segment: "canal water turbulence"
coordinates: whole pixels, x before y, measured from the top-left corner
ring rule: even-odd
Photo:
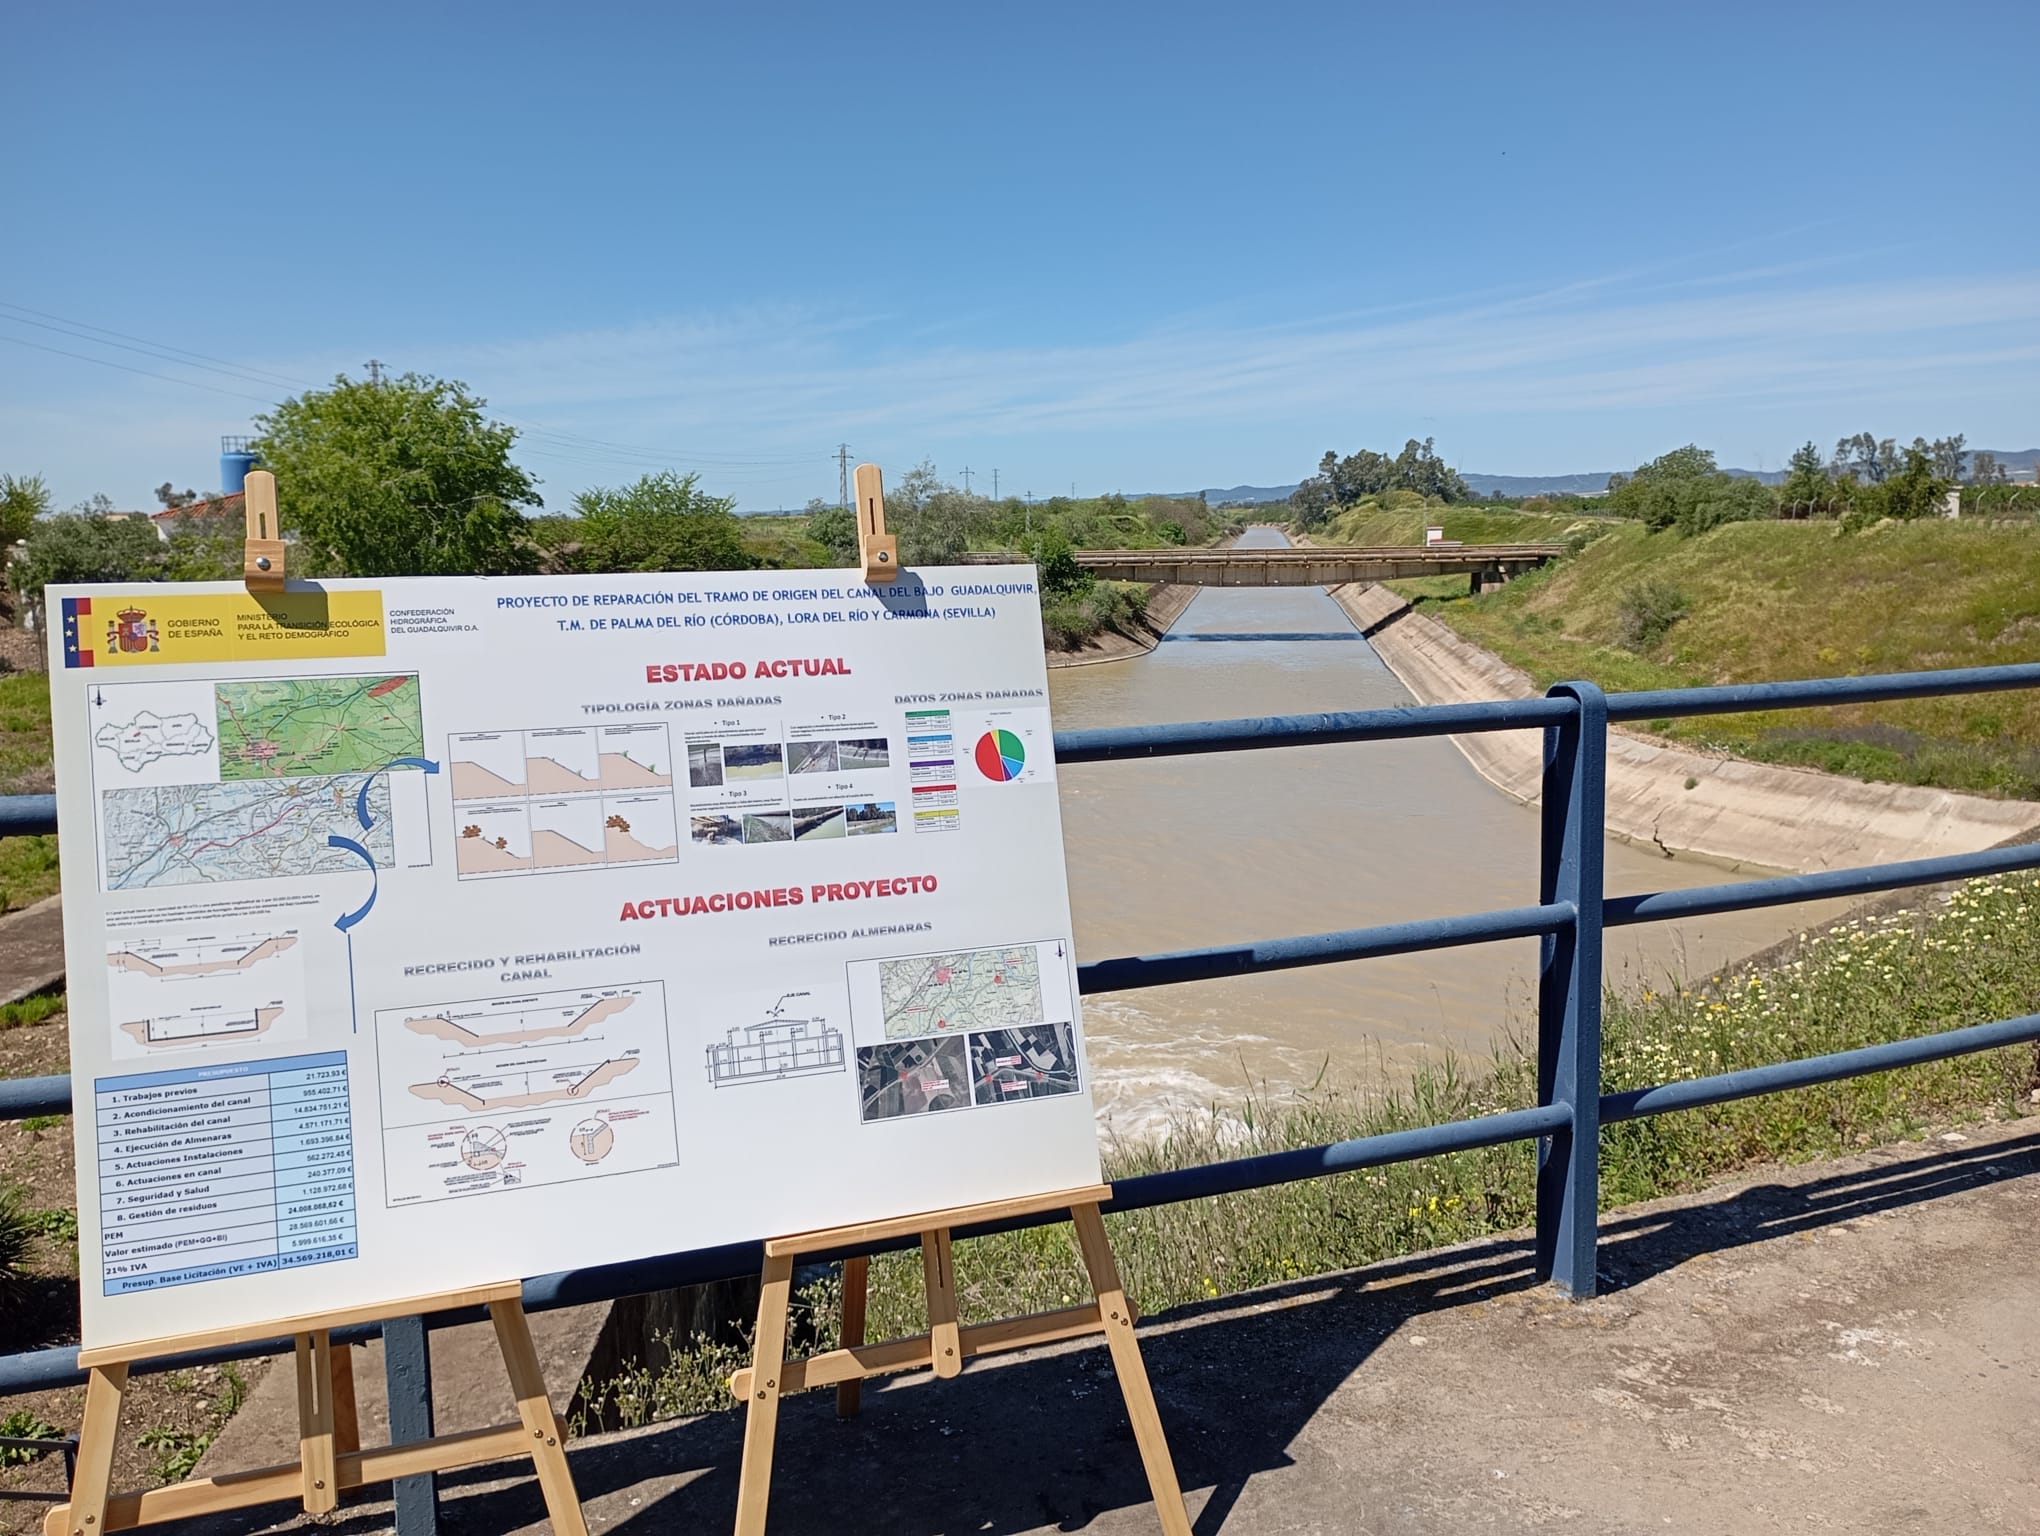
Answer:
[[[1539,814],[1486,783],[1444,737],[1071,766],[1059,774],[1079,957],[1090,960],[1529,905],[1537,901]],[[1279,1102],[1319,1083],[1344,1088],[1403,1082],[1416,1062],[1450,1052],[1479,1066],[1505,1031],[1533,1032],[1538,945],[1534,938],[1085,998],[1087,1046],[1101,1122],[1111,1134],[1135,1138],[1158,1133],[1174,1114],[1240,1106],[1250,1088]],[[1413,699],[1322,588],[1206,588],[1190,604],[1162,644],[1144,658],[1051,671],[1055,726],[1070,729],[1399,706]],[[1842,911],[1833,901],[1608,931],[1605,949],[1608,982],[1626,990],[1708,979],[1725,965]],[[1607,841],[1606,886],[1611,896],[1761,876]],[[1241,547],[1286,545],[1279,530],[1251,528]]]

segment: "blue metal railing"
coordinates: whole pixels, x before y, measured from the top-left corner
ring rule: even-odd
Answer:
[[[1590,682],[1559,684],[1542,698],[1056,733],[1057,760],[1064,766],[1152,757],[1526,729],[1545,733],[1539,897],[1532,906],[1091,962],[1078,968],[1085,995],[1509,939],[1540,938],[1537,1105],[1485,1117],[1119,1180],[1107,1211],[1129,1211],[1525,1139],[1538,1141],[1536,1245],[1538,1274],[1572,1297],[1593,1295],[1596,1282],[1599,1126],[2040,1040],[2040,1013],[1835,1053],[1614,1094],[1600,1093],[1601,945],[1607,928],[2040,868],[2040,843],[1962,855],[1611,898],[1601,882],[1608,723],[2040,688],[2040,663],[1860,677],[1606,695]],[[758,1240],[528,1279],[525,1306],[541,1310],[756,1274],[763,1255]],[[483,1316],[474,1309],[335,1333],[336,1342],[383,1336],[394,1426],[402,1439],[431,1433],[428,1331]],[[0,1356],[0,1396],[82,1382],[74,1346]],[[0,1120],[72,1111],[68,1077],[0,1081]],[[437,1522],[433,1480],[399,1479],[396,1520],[402,1536],[428,1536]],[[0,797],[0,837],[55,831],[53,796]],[[163,1370],[288,1350],[286,1339],[142,1363],[138,1370]],[[1037,1217],[957,1231],[966,1238],[1043,1222]]]

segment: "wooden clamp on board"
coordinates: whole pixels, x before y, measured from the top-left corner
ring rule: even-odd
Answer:
[[[552,1407],[515,1281],[359,1308],[216,1329],[132,1345],[80,1349],[79,1362],[89,1375],[70,1501],[47,1512],[43,1536],[82,1536],[292,1498],[300,1499],[307,1515],[331,1513],[345,1491],[397,1478],[512,1457],[531,1457],[556,1536],[587,1536],[564,1448],[567,1429]],[[301,1454],[297,1462],[188,1481],[136,1494],[109,1491],[123,1395],[133,1361],[284,1336],[294,1339]],[[351,1365],[347,1346],[333,1347],[331,1329],[394,1318],[478,1305],[487,1305],[517,1404],[520,1422],[388,1446],[360,1448]]]
[[[272,472],[257,469],[247,472],[244,491],[245,513],[244,582],[253,591],[281,592],[286,588],[285,545],[280,535],[275,478]]]
[[[766,1243],[752,1366],[731,1376],[731,1390],[748,1405],[736,1523],[737,1536],[764,1536],[779,1398],[808,1388],[836,1385],[839,1416],[854,1417],[865,1377],[930,1366],[938,1377],[955,1377],[972,1356],[1095,1334],[1105,1335],[1164,1534],[1190,1536],[1190,1523],[1134,1330],[1135,1315],[1122,1287],[1098,1207],[1112,1194],[1107,1184],[768,1239]],[[1080,1306],[982,1324],[959,1323],[950,1229],[1062,1209],[1067,1210],[1096,1299]],[[795,1259],[804,1254],[863,1248],[918,1233],[921,1242],[930,1331],[871,1345],[863,1338],[868,1257],[844,1259],[841,1347],[802,1359],[786,1359],[787,1317]]]
[[[859,556],[865,581],[875,584],[890,582],[897,577],[899,566],[897,538],[886,532],[881,469],[875,463],[861,463],[854,470],[854,484],[857,501],[857,521]]]

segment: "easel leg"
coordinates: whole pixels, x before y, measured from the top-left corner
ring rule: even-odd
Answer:
[[[585,1522],[565,1454],[560,1423],[554,1413],[521,1301],[490,1302],[489,1310],[523,1424],[531,1438],[531,1454],[555,1536],[586,1536]]]
[[[844,1259],[842,1269],[841,1322],[839,1345],[844,1348],[851,1348],[865,1343],[866,1306],[869,1258],[861,1255]],[[861,1380],[853,1380],[839,1384],[836,1395],[836,1406],[839,1419],[857,1418],[861,1408]]]
[[[922,1233],[922,1244],[933,1369],[937,1377],[952,1378],[960,1373],[962,1366],[951,1239],[947,1228]]]
[[[1165,1536],[1191,1536],[1190,1522],[1133,1327],[1132,1318],[1097,1205],[1081,1205],[1070,1210],[1080,1250],[1094,1290],[1113,1362]]]
[[[793,1262],[791,1256],[767,1256],[763,1267],[760,1303],[754,1339],[753,1390],[747,1409],[736,1524],[736,1536],[763,1536],[769,1497],[773,1447],[779,1403],[779,1381],[785,1362],[787,1318]]]
[[[344,1344],[331,1348],[331,1379],[334,1425],[333,1443],[337,1457],[360,1451],[359,1423],[351,1347]],[[349,1495],[341,1494],[341,1502],[347,1502]]]
[[[302,1503],[306,1514],[322,1514],[338,1508],[333,1383],[333,1366],[329,1332],[320,1330],[296,1335],[296,1377],[302,1474]]]
[[[90,1368],[70,1500],[64,1511],[53,1511],[45,1529],[49,1536],[97,1536],[106,1529],[106,1511],[111,1485],[111,1472],[127,1371],[125,1363]],[[59,1523],[56,1518],[61,1512],[65,1518]]]
[[[348,1454],[361,1450],[359,1421],[351,1347],[342,1345],[331,1350],[331,1372],[335,1430],[335,1450],[341,1454]]]

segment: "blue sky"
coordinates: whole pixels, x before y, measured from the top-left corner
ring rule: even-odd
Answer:
[[[139,506],[162,479],[210,488],[218,441],[276,398],[369,360],[465,380],[527,434],[518,451],[556,507],[581,487],[675,466],[757,508],[835,496],[837,442],[897,473],[923,458],[1038,495],[1294,481],[1322,452],[1428,436],[1465,469],[1545,474],[1629,465],[1690,438],[1735,464],[1773,468],[1806,437],[1966,433],[1974,446],[2040,444],[2040,5],[1997,6],[1160,6],[18,6],[9,15],[0,150],[0,471],[44,474],[64,504],[98,491]]]

